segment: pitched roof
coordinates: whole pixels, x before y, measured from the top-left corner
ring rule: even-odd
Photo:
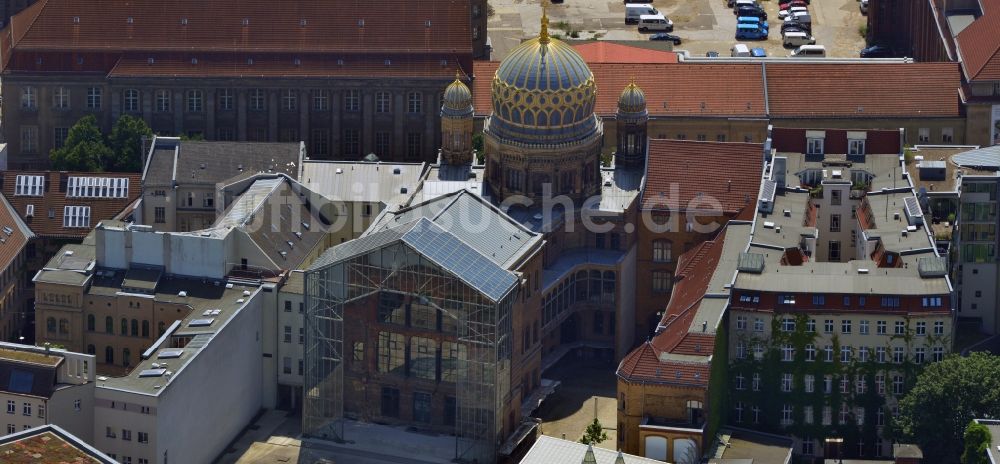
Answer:
[[[984,2],[987,7],[983,15],[959,33],[956,39],[959,47],[959,53],[962,67],[968,80],[1000,80],[1000,27],[1000,2]]]
[[[156,56],[151,63],[148,56],[131,55],[122,57],[109,72],[108,77],[116,78],[129,77],[201,77],[205,76],[243,78],[259,77],[266,78],[277,77],[288,78],[350,77],[369,78],[376,76],[384,78],[396,77],[440,79],[453,79],[456,71],[462,72],[460,64],[449,56],[405,55],[388,58],[383,56],[355,55],[334,59],[325,55],[305,55],[275,54],[253,57],[252,61],[245,57],[238,57],[231,54],[184,54],[180,55]]]
[[[620,93],[633,78],[646,95],[648,113],[653,117],[741,117],[764,118],[765,114],[763,75],[759,64],[728,63],[724,64],[652,63],[639,66],[624,66],[620,63],[602,62],[588,62],[599,90],[595,110],[598,115],[610,116],[615,114]],[[473,67],[475,78],[473,82],[474,107],[477,115],[485,116],[491,113],[491,82],[499,63],[490,61],[475,61]]]
[[[16,258],[21,251],[35,235],[18,215],[14,208],[7,199],[6,195],[0,195],[0,229],[0,263],[0,271],[6,270]]]
[[[119,219],[139,197],[141,193],[140,175],[136,173],[35,171],[3,171],[2,176],[2,191],[20,218],[37,234],[44,237],[83,239],[101,220]],[[124,179],[124,191],[118,189],[115,194],[105,191],[98,195],[96,189],[85,195],[74,195],[70,187],[70,182],[86,182],[90,179],[108,179],[109,184],[114,179]],[[82,206],[89,207],[89,222],[79,227],[67,227],[63,217],[67,206]],[[17,186],[18,176],[39,176],[43,178],[44,186],[36,194],[24,195],[24,191],[19,192]],[[28,214],[29,204],[33,211],[33,215]]]
[[[862,118],[885,117],[960,117],[961,111],[958,89],[961,85],[961,77],[957,63],[809,63],[766,63],[766,67],[769,110],[772,117],[839,117]]]
[[[180,141],[176,138],[157,137],[152,145],[142,179],[143,185],[170,185],[175,182],[179,184],[214,184],[228,180],[238,176],[260,172],[285,174],[297,180],[302,148],[300,143],[289,143]]]
[[[583,58],[588,63],[626,63],[630,64],[645,63],[678,63],[677,54],[672,52],[620,44],[606,41],[595,41],[572,46]]]
[[[749,205],[752,209],[758,194],[763,166],[763,145],[750,143],[703,142],[681,140],[651,139],[649,143],[646,183],[641,204],[643,209],[662,209],[666,207],[677,210],[684,210],[690,207],[713,208],[717,205],[727,214],[736,214]]]
[[[14,17],[11,28],[13,48],[22,50],[125,51],[217,51],[235,53],[293,52],[298,53],[360,52],[367,53],[409,53],[418,52],[471,53],[472,45],[469,2],[457,0],[389,0],[380,2],[376,8],[370,3],[353,0],[289,0],[278,2],[267,0],[176,0],[169,2],[142,0],[127,2],[116,0],[39,0],[36,4]]]

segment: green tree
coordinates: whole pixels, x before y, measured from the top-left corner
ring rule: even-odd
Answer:
[[[79,171],[86,171],[90,172],[102,170],[103,163],[111,157],[111,150],[105,145],[104,138],[97,124],[96,118],[92,115],[87,115],[76,122],[70,129],[66,140],[61,148],[53,149],[50,154],[51,167],[56,170]]]
[[[105,164],[105,168],[110,171],[119,172],[138,172],[142,170],[142,138],[152,138],[153,132],[143,119],[124,114],[116,122],[112,130],[109,140],[109,144],[113,154]]]
[[[989,464],[987,456],[987,450],[990,445],[991,437],[990,430],[985,426],[972,421],[965,430],[964,437],[964,452],[961,459],[962,464]]]
[[[975,417],[1000,417],[1000,358],[986,353],[973,353],[967,357],[952,355],[940,362],[928,365],[919,375],[913,388],[900,402],[900,416],[893,423],[894,433],[903,439],[920,444],[927,462],[949,464],[958,463],[962,449],[962,438],[966,427]]]
[[[604,432],[603,427],[599,420],[596,417],[591,424],[587,427],[583,436],[580,440],[580,443],[587,444],[599,444],[608,439],[606,432]]]

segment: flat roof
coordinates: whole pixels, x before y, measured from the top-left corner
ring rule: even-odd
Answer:
[[[89,271],[96,257],[96,250],[93,245],[83,244],[67,244],[62,247],[34,277],[34,281],[68,285],[82,285],[89,277]]]
[[[718,439],[713,441],[713,449],[709,452],[710,458],[709,463],[714,464],[742,462],[751,462],[755,464],[786,464],[791,462],[793,442],[791,438],[782,436],[733,427],[729,427],[719,430]],[[726,444],[721,446],[720,442]]]
[[[406,203],[407,198],[416,192],[426,167],[424,163],[369,162],[360,160],[355,162],[307,160],[303,162],[299,181],[311,190],[333,201],[383,203],[390,207],[395,207]]]
[[[995,175],[994,171],[984,170],[973,167],[962,167],[951,160],[955,155],[969,151],[976,147],[960,146],[922,146],[918,145],[910,150],[914,157],[913,162],[906,165],[909,177],[917,190],[924,189],[930,195],[945,193],[957,194],[962,175]],[[922,157],[922,162],[944,162],[945,174],[943,179],[926,179],[921,176],[919,166],[920,162],[914,158]]]
[[[113,459],[57,426],[49,424],[5,436],[0,439],[0,459],[6,464],[39,464],[84,463],[117,464]]]
[[[0,348],[0,359],[4,360],[31,363],[54,367],[58,365],[63,360],[62,356],[55,352],[49,355],[28,351]]]

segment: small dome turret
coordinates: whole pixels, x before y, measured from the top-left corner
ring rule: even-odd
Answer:
[[[460,75],[456,72],[456,77],[454,81],[445,88],[443,99],[443,105],[442,110],[447,113],[455,114],[468,112],[472,106],[472,95],[468,86],[460,79]]]
[[[618,104],[618,111],[624,113],[641,113],[646,111],[646,99],[643,91],[633,80],[625,87],[620,96]]]

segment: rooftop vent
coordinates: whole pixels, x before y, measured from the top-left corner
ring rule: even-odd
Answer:
[[[310,224],[307,222],[303,222],[301,223],[304,228],[308,230],[310,228]]]
[[[364,23],[364,19],[358,19],[357,23],[358,27],[364,27],[365,21]]]
[[[286,244],[291,248],[295,247],[294,246],[293,242],[291,241],[286,241]]]
[[[183,350],[177,349],[175,350],[164,350],[157,354],[157,359],[172,359],[179,358],[183,355]]]
[[[300,27],[305,27],[307,24],[307,20],[305,19],[300,19],[299,23]]]
[[[180,20],[180,24],[183,26],[189,25],[188,24],[188,18],[183,18]]]
[[[738,257],[737,267],[739,271],[759,274],[763,272],[765,264],[764,255],[759,253],[740,253]]]
[[[244,290],[243,292],[243,296],[250,296],[251,294],[252,293],[248,290]],[[291,243],[290,241],[289,243]]]
[[[432,23],[431,24],[431,20],[426,20],[425,23],[425,27],[430,28]]]
[[[335,174],[342,174],[343,172],[344,171],[340,168],[338,168],[335,170]]]
[[[860,268],[857,270],[858,274],[867,274],[869,273],[869,269],[865,268]]]
[[[393,170],[393,174],[396,175],[400,175],[401,173],[401,169],[398,167],[394,167]]]
[[[764,223],[764,227],[767,228],[772,228],[772,230],[775,226],[774,222],[766,221]]]
[[[133,24],[134,22],[134,21],[133,17],[128,17],[126,21],[129,24]]]
[[[188,323],[188,327],[206,327],[211,326],[215,319],[194,319]]]
[[[401,194],[405,194],[408,193],[408,188],[404,186],[400,188],[400,192]]]
[[[225,287],[228,289],[232,289],[234,287],[232,283],[227,283]]]
[[[65,257],[66,256],[73,256],[74,252],[72,250],[68,250],[64,252]]]
[[[786,217],[791,217],[791,210],[789,209],[784,209],[783,211],[783,215]]]
[[[243,18],[242,21],[242,25],[244,26],[248,26],[249,24],[249,19],[247,18]]]

